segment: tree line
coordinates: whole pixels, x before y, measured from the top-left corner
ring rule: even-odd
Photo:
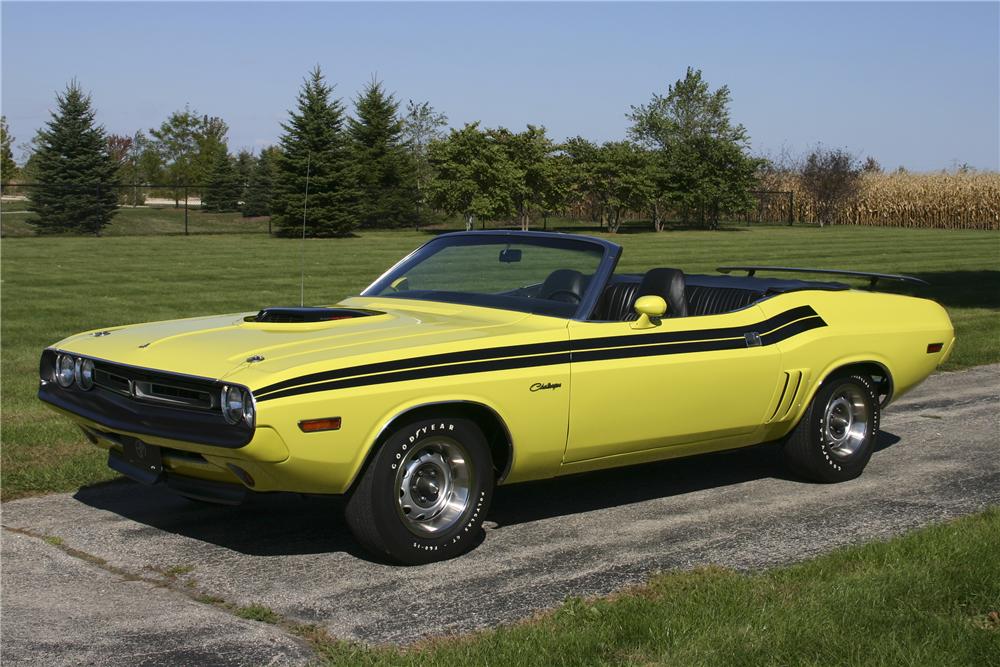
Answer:
[[[711,228],[726,216],[740,213],[753,206],[753,192],[770,163],[750,155],[748,132],[730,119],[730,91],[725,85],[713,90],[698,69],[690,68],[662,94],[630,108],[627,140],[597,143],[579,136],[556,143],[542,126],[528,125],[522,130],[483,127],[477,122],[446,131],[447,119],[427,102],[410,101],[405,107],[374,78],[355,96],[351,115],[318,66],[306,76],[277,144],[254,155],[245,150],[232,154],[228,148],[228,127],[222,118],[201,114],[187,106],[173,113],[157,127],[130,136],[108,135],[96,122],[91,99],[74,79],[60,95],[51,119],[34,137],[32,154],[20,172],[18,180],[42,185],[27,191],[37,230],[99,233],[121,205],[143,203],[138,190],[124,185],[164,185],[177,202],[185,193],[199,195],[206,211],[241,211],[244,216],[270,216],[278,234],[314,236],[346,236],[359,229],[415,227],[448,215],[461,216],[469,229],[479,220],[515,220],[521,228],[574,206],[583,206],[607,231],[617,232],[629,212],[644,211],[657,231],[670,219]],[[3,121],[3,183],[18,170],[11,157],[9,134]]]

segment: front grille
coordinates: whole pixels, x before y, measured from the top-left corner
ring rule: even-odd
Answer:
[[[130,383],[128,378],[104,369],[95,368],[94,379],[96,385],[100,387],[128,395],[131,395]]]
[[[216,404],[214,392],[183,387],[158,382],[134,381],[134,393],[137,398],[183,406],[202,409],[213,409]]]
[[[220,409],[219,388],[215,383],[191,378],[96,361],[94,379],[96,386],[136,400],[174,407],[207,411],[211,411]]]

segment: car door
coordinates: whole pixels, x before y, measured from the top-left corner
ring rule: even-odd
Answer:
[[[759,307],[753,306],[726,314],[662,319],[658,325],[638,330],[636,322],[604,322],[572,321],[569,326],[572,351],[569,431],[564,461],[568,463],[692,443],[717,441],[748,436],[761,425],[776,390],[780,354],[774,345],[761,344],[765,317]]]

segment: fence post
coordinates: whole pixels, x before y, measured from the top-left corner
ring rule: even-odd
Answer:
[[[272,226],[271,217],[269,213],[268,220],[268,232],[269,236],[272,236]]]
[[[791,226],[793,225],[794,217],[794,191],[788,191],[789,201],[788,225]]]
[[[101,210],[101,185],[99,182],[96,186],[96,194],[95,211]],[[100,237],[101,235],[100,219],[97,219],[95,226],[95,236]]]
[[[188,227],[188,186],[185,186],[184,191],[184,234],[187,235],[189,234]]]

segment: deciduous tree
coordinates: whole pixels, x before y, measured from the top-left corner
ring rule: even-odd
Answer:
[[[10,135],[9,130],[5,116],[0,116],[0,184],[4,185],[13,181],[17,176],[17,166],[13,158],[12,145],[14,137]]]
[[[856,157],[845,149],[827,149],[819,145],[808,154],[802,164],[800,175],[801,185],[816,203],[818,218],[821,226],[834,223],[838,208],[856,197],[860,189],[862,169]]]
[[[554,184],[549,181],[556,176],[551,166],[551,160],[555,151],[555,145],[547,136],[543,127],[528,125],[525,131],[518,133],[511,132],[505,128],[498,128],[487,132],[490,139],[504,150],[508,167],[511,174],[511,189],[509,194],[522,230],[529,230],[532,213],[543,211],[546,203],[546,194],[552,194]]]
[[[202,118],[187,105],[183,110],[175,111],[157,128],[151,128],[152,145],[159,155],[160,161],[163,166],[163,177],[173,185],[186,185],[195,183],[198,173],[198,159],[202,126]],[[175,187],[173,194],[176,208],[184,190]]]
[[[599,148],[593,162],[590,166],[591,172],[590,178],[594,192],[602,204],[605,224],[610,232],[615,233],[621,228],[624,212],[645,209],[653,195],[649,166],[650,154],[632,142],[621,141],[619,142],[607,142]]]
[[[437,112],[427,101],[418,103],[409,99],[403,124],[403,139],[411,154],[414,164],[417,193],[418,216],[424,217],[430,183],[433,177],[433,172],[429,158],[429,146],[432,141],[440,139],[445,135],[444,129],[447,125],[447,115]]]
[[[429,146],[429,160],[435,171],[435,178],[430,182],[429,192],[431,204],[446,213],[462,215],[466,222],[466,228],[471,229],[476,218],[487,219],[512,216],[516,210],[511,195],[517,188],[517,173],[507,159],[506,151],[486,133],[479,129],[478,123],[471,123],[458,130],[452,130],[446,138],[432,141]]]
[[[703,224],[714,227],[723,213],[743,210],[752,204],[750,192],[754,182],[744,176],[754,173],[758,162],[747,154],[748,135],[744,127],[731,122],[729,108],[731,97],[728,87],[723,86],[713,91],[702,77],[701,71],[688,67],[685,77],[668,86],[667,95],[654,94],[649,103],[632,107],[630,136],[644,145],[659,152],[659,159],[653,163],[658,188],[664,188],[653,198],[680,210],[685,222],[695,213]]]

